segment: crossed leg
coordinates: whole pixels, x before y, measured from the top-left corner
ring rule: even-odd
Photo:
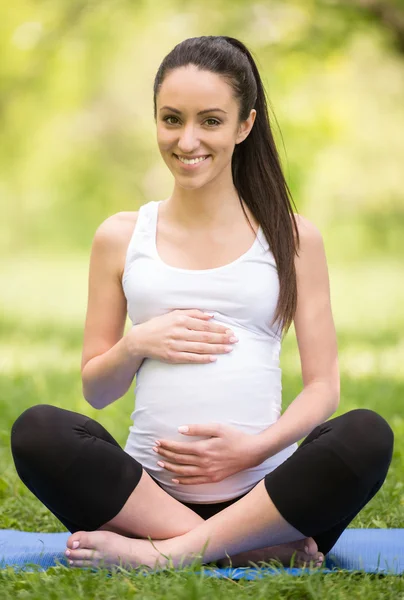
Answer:
[[[102,425],[84,415],[49,405],[37,405],[24,411],[13,425],[11,439],[12,452],[18,474],[27,486],[73,533],[67,540],[71,561],[77,566],[93,565],[103,561],[113,564],[147,565],[153,567],[167,564],[167,556],[171,556],[175,565],[188,564],[201,555],[206,563],[254,551],[254,561],[258,563],[257,552],[263,549],[265,562],[269,551],[278,545],[295,545],[310,540],[283,518],[276,506],[295,523],[305,523],[304,529],[320,532],[322,548],[330,548],[352,519],[378,491],[385,480],[393,456],[394,436],[392,429],[383,417],[368,409],[356,409],[328,421],[315,428],[292,455],[257,484],[250,492],[205,521],[192,510],[170,496],[124,451]],[[91,530],[100,525],[96,514],[106,514],[108,506],[117,502],[118,497],[104,498],[114,486],[118,489],[121,484],[128,499],[118,514],[96,531],[80,531],[75,523],[92,523]],[[82,505],[74,490],[82,486],[87,486]],[[315,506],[310,490],[316,490]],[[131,490],[131,476],[137,483]]]
[[[144,470],[141,479],[122,509],[113,519],[95,531],[77,531],[68,538],[68,557],[72,565],[79,567],[103,564],[122,564],[134,567],[141,565],[152,567],[165,566],[171,560],[174,566],[191,564],[196,557],[201,557],[205,563],[223,560],[228,555],[233,566],[248,565],[249,559],[256,563],[276,558],[288,566],[293,553],[297,551],[297,564],[313,561],[321,557],[315,542],[290,525],[281,515],[268,495],[262,480],[248,494],[205,521],[202,517],[176,500],[159,487]],[[309,546],[309,555],[304,552],[304,545]],[[79,542],[79,548],[75,547],[74,542]]]
[[[186,535],[201,528],[202,539],[208,522],[192,510],[169,495],[149,476],[139,463],[122,450],[118,443],[101,424],[85,415],[50,405],[43,404],[31,407],[24,411],[13,424],[11,435],[11,446],[17,472],[24,483],[74,534],[69,537],[67,545],[71,550],[74,541],[81,540],[81,551],[70,554],[73,562],[82,558],[81,554],[84,550],[96,552],[98,558],[104,554],[113,562],[120,556],[130,555],[138,544],[151,548],[149,537],[165,547],[173,541],[185,541],[184,552],[188,552]],[[254,543],[248,548],[229,550],[225,546],[219,554],[220,559],[240,553],[259,548],[259,544]],[[241,522],[249,523],[253,513],[247,505],[245,509],[248,518],[241,514]],[[271,504],[268,494],[264,492],[264,512]],[[261,547],[273,546],[280,542],[269,538]],[[294,536],[294,543],[304,543],[303,536]],[[123,506],[117,501],[122,495],[127,500]],[[242,503],[251,503],[251,492]],[[235,518],[234,529],[239,531],[241,527]],[[231,507],[219,513],[221,519]],[[104,522],[96,515],[107,515]],[[261,557],[265,562],[268,558],[268,552]],[[115,487],[117,496],[111,497]],[[261,558],[254,554],[253,561]],[[117,510],[111,511],[111,506],[115,506]],[[215,525],[219,515],[215,515]],[[144,557],[140,551],[140,561]],[[249,560],[244,554],[243,560]],[[136,482],[132,487],[131,480]]]

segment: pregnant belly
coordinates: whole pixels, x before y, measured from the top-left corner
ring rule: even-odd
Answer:
[[[178,426],[187,423],[225,422],[229,424],[233,423],[252,433],[277,419],[281,408],[281,372],[278,359],[272,358],[277,350],[271,342],[259,340],[245,334],[239,335],[240,342],[233,346],[233,351],[227,354],[218,354],[216,362],[200,364],[191,363],[173,364],[146,358],[139,369],[136,379],[136,408],[139,412],[137,418],[146,413],[153,422],[158,422],[164,431],[174,435]]]
[[[140,462],[173,496],[186,501],[211,501],[217,497],[227,499],[247,492],[264,470],[269,471],[273,460],[265,461],[261,469],[256,467],[234,475],[219,483],[181,486],[171,483],[174,474],[157,465],[158,456],[152,449],[157,438],[192,444],[196,441],[209,438],[209,436],[188,436],[180,434],[177,429],[182,424],[224,423],[250,434],[257,434],[276,422],[281,412],[281,371],[277,362],[270,358],[272,349],[264,348],[261,354],[246,352],[246,347],[238,346],[231,354],[219,355],[216,363],[200,364],[170,364],[152,359],[145,359],[137,375],[136,392],[136,408],[132,415],[133,422],[125,450]]]

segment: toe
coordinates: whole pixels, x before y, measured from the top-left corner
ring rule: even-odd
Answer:
[[[81,545],[80,543],[82,539],[86,532],[84,531],[78,531],[71,535],[68,539],[66,543],[67,548],[72,549],[73,549],[73,543],[78,541],[80,546]]]
[[[94,566],[91,562],[91,561],[82,560],[80,561],[71,561],[70,559],[69,563],[69,567],[72,568],[94,568]]]
[[[308,563],[308,555],[303,552],[295,550],[290,558],[290,559],[287,560],[288,564],[287,566],[301,568],[305,567]]]
[[[324,563],[325,559],[324,555],[321,553],[320,552],[316,562],[317,566],[321,566]]]
[[[309,537],[305,539],[305,547],[307,547],[307,554],[311,556],[315,555],[317,553],[318,549],[317,543],[315,541],[312,537]]]
[[[309,568],[321,566],[324,558],[322,554],[317,552],[314,556],[310,556],[305,553],[301,552],[296,552],[295,566],[299,566],[302,568]]]
[[[75,550],[71,550],[69,556],[68,554],[68,559],[71,560],[75,561],[84,560],[98,560],[101,556],[99,552],[93,549],[79,549]]]
[[[73,549],[73,544],[79,542],[75,546],[75,548],[89,548],[94,547],[90,540],[91,532],[83,531],[78,531],[73,534],[68,538],[67,543],[67,547],[72,550]]]

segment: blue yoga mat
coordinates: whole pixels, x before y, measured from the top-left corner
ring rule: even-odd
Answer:
[[[321,572],[330,572],[336,569],[342,569],[350,571],[364,571],[370,573],[380,573],[400,575],[404,573],[404,529],[351,529],[345,530],[334,546],[326,556],[325,565],[321,568]],[[58,561],[65,566],[69,566],[64,552],[66,548],[66,541],[71,534],[67,532],[55,533],[37,533],[12,530],[0,530],[0,568],[11,566],[17,570],[45,570],[50,567],[57,566]],[[205,569],[205,576],[222,577],[237,579],[253,579],[261,577],[265,574],[278,573],[281,569],[269,568],[255,569],[251,567],[235,568],[215,568]],[[309,569],[293,568],[283,568],[282,572],[288,572],[293,575],[298,575],[309,571]]]

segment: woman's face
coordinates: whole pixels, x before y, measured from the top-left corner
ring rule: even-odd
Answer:
[[[157,112],[156,119],[158,144],[161,155],[177,181],[184,187],[199,187],[217,176],[227,167],[231,170],[231,159],[236,144],[241,142],[247,137],[254,123],[256,112],[253,108],[248,119],[238,124],[238,105],[232,95],[232,89],[221,76],[207,71],[201,71],[192,65],[174,70],[167,75],[156,99]],[[197,157],[205,157],[202,161],[189,165],[183,164],[178,157],[191,159]]]

